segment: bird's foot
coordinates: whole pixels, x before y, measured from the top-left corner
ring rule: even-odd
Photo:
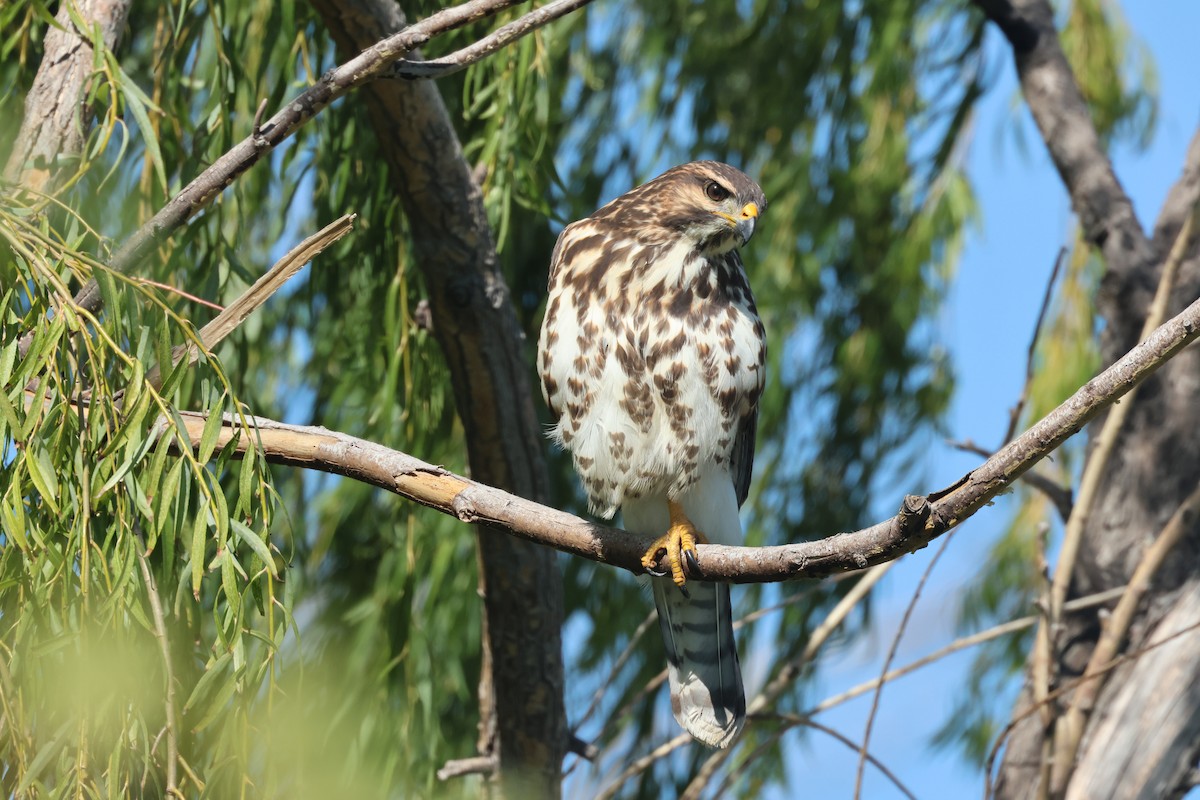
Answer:
[[[669,573],[674,583],[686,594],[686,570],[698,571],[699,567],[696,548],[696,543],[706,543],[704,535],[696,529],[677,503],[669,501],[671,524],[667,532],[650,546],[641,559],[642,564],[648,573],[662,578]],[[666,569],[660,570],[657,565],[664,554],[666,558]]]

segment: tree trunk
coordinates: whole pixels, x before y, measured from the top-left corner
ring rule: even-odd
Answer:
[[[535,415],[528,369],[521,350],[522,336],[497,259],[479,188],[472,176],[436,86],[430,81],[391,80],[372,83],[363,90],[381,149],[411,225],[416,263],[429,290],[434,332],[450,367],[458,411],[465,428],[471,472],[475,479],[544,503],[548,485],[543,449],[544,438]],[[483,673],[480,679],[480,753],[495,759],[494,783],[504,796],[558,796],[566,738],[560,629],[563,615],[562,586],[553,551],[497,532],[478,533],[481,590],[484,600]],[[358,52],[406,24],[402,11],[392,0],[312,0],[345,57]]]
[[[25,115],[4,171],[5,180],[41,192],[51,191],[62,170],[55,162],[71,164],[70,157],[80,154],[85,138],[85,128],[90,122],[91,110],[83,105],[86,83],[92,73],[93,51],[90,40],[78,34],[68,12],[68,3],[62,2],[56,18],[59,27],[50,27],[45,36],[43,57],[36,77],[25,100]],[[98,25],[104,43],[110,50],[117,47],[132,0],[76,0],[76,6],[81,17],[90,24]]]
[[[1052,10],[1046,0],[975,0],[1009,40],[1024,95],[1070,196],[1087,238],[1103,255],[1107,268],[1096,308],[1106,324],[1100,350],[1107,365],[1136,343],[1169,250],[1200,195],[1200,134],[1193,142],[1184,174],[1167,199],[1153,239],[1146,235],[1114,173],[1058,41]],[[1081,743],[1073,765],[1046,765],[1046,753],[1075,694],[1068,691],[1051,703],[1049,727],[1040,713],[1026,714],[1009,737],[998,777],[998,798],[1159,798],[1183,795],[1200,752],[1200,634],[1192,631],[1139,654],[1106,675],[1096,705],[1086,719]],[[1102,476],[1076,562],[1068,597],[1082,596],[1127,584],[1146,550],[1200,479],[1200,354],[1195,348],[1183,352],[1140,387]],[[1153,580],[1121,651],[1130,655],[1200,622],[1200,577],[1194,567],[1200,548],[1200,525],[1186,518],[1183,538]],[[1083,673],[1105,624],[1106,614],[1074,615],[1053,633],[1054,690]],[[1166,315],[1173,315],[1200,294],[1200,260],[1194,235],[1182,260]],[[1031,676],[1014,712],[1018,716],[1031,707]],[[1068,777],[1052,787],[1046,776],[1056,769]],[[1090,432],[1095,433],[1106,417],[1099,418]]]

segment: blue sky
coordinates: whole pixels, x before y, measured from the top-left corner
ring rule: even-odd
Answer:
[[[1024,106],[1014,110],[1015,74],[1008,60],[997,85],[981,105],[967,162],[980,202],[981,226],[970,235],[941,322],[941,338],[952,354],[959,383],[947,425],[952,436],[994,447],[1003,435],[1009,412],[1024,382],[1025,350],[1057,249],[1070,238],[1073,224],[1068,198]],[[1121,5],[1132,29],[1153,56],[1160,80],[1160,116],[1153,142],[1144,154],[1120,147],[1115,154],[1116,169],[1144,225],[1151,227],[1167,190],[1178,177],[1187,145],[1200,119],[1195,32],[1200,29],[1200,3],[1178,0],[1171,2],[1126,2]],[[963,683],[972,656],[968,650],[886,687],[871,739],[871,751],[921,798],[960,798],[982,796],[982,776],[952,753],[930,748],[930,736],[947,717]],[[962,525],[924,590],[894,664],[904,664],[954,640],[958,593],[972,578],[1011,516],[1010,502],[1003,498]],[[917,581],[934,553],[933,546],[901,561],[875,591],[876,624],[872,634],[825,663],[814,697],[818,699],[875,677]],[[816,733],[792,750],[793,788],[803,787],[808,798],[852,798],[857,754]],[[898,486],[876,517],[888,517],[904,494],[948,485],[980,462],[939,442],[932,447],[925,468],[929,486]],[[852,738],[861,739],[870,703],[869,695],[817,717]],[[890,783],[868,767],[863,797],[874,799],[902,796]],[[1028,145],[1022,153],[1008,132],[1015,113]],[[1003,48],[1003,40],[992,30],[989,46]]]

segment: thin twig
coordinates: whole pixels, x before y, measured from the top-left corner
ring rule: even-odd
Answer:
[[[555,20],[589,4],[593,0],[555,0],[501,27],[482,39],[447,56],[428,60],[403,59],[395,63],[388,77],[411,79],[436,79],[456,73],[492,54],[506,45]]]
[[[889,672],[881,678],[875,678],[857,685],[843,692],[825,699],[803,713],[807,716],[811,716],[845,703],[873,690],[882,683],[894,681],[957,652],[1032,627],[1041,619],[1041,615],[1031,615],[994,626],[983,631],[962,637],[935,651]],[[1124,586],[1069,601],[1063,609],[1069,613],[1102,605],[1119,598],[1125,590]]]
[[[651,766],[657,761],[678,749],[689,744],[693,741],[691,735],[687,733],[682,733],[654,749],[649,753],[637,759],[628,766],[612,783],[596,796],[595,800],[612,800],[626,781],[642,772]]]
[[[792,728],[801,726],[811,728],[832,737],[852,750],[861,752],[865,751],[865,745],[858,744],[837,730],[804,716],[781,713],[763,713],[755,716],[755,721],[775,721],[781,723],[781,727],[759,746],[736,768],[731,770],[718,789],[716,796],[724,798],[727,789],[745,768],[764,753],[785,733]],[[914,793],[905,786],[894,773],[876,757],[868,753],[866,759],[891,781],[901,793],[911,800],[916,800]]]
[[[868,758],[868,748],[874,721],[880,704],[882,692],[885,683],[882,679],[887,673],[894,659],[900,643],[925,584],[953,537],[953,531],[943,538],[939,547],[926,566],[914,590],[896,631],[880,671],[881,678],[874,692],[871,706],[867,718],[856,771],[854,794],[855,800],[861,798],[862,783]]]
[[[590,704],[580,719],[574,726],[574,730],[578,731],[591,717],[598,708],[604,695],[613,682],[623,666],[637,649],[637,645],[641,639],[657,620],[657,609],[651,611],[635,630],[625,648],[618,657],[609,671],[609,676],[595,693]]]
[[[163,661],[166,684],[165,701],[165,733],[167,745],[166,790],[168,795],[178,794],[177,777],[178,758],[177,725],[175,710],[175,682],[165,618],[160,597],[154,577],[146,557],[146,546],[140,532],[137,532],[138,544],[136,554],[145,586],[154,626],[155,635]]]
[[[1037,346],[1053,295],[1053,291],[1067,252],[1066,247],[1061,247],[1054,262],[1051,274],[1047,283],[1027,351],[1025,376],[1020,396],[1010,412],[1009,424],[1002,441],[1006,443],[1010,441],[1017,431],[1021,415],[1027,402],[1035,372],[1034,366]]]
[[[477,756],[473,757],[447,761],[436,773],[438,780],[442,781],[473,774],[491,774],[496,770],[497,760],[494,756]]]
[[[146,278],[138,277],[132,277],[131,280],[139,285],[150,286],[180,297],[200,305],[206,306],[219,312],[223,311],[224,307],[220,305],[166,283]]]

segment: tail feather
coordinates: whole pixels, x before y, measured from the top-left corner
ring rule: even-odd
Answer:
[[[672,710],[678,723],[696,739],[712,747],[725,748],[743,727],[746,705],[738,657],[733,634],[729,585],[698,581],[687,582],[687,596],[667,578],[654,578],[651,582],[659,616],[660,628],[667,655]]]

